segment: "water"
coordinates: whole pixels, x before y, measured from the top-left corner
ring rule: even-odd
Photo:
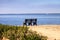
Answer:
[[[37,18],[37,24],[40,25],[52,24],[56,25],[55,24],[59,25],[60,23],[60,14],[0,14],[0,23],[2,24],[15,25],[23,25],[24,19],[26,19],[33,18],[31,19],[36,18]]]

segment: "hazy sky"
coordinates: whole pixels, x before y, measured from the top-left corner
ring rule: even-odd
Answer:
[[[0,13],[60,13],[60,0],[0,0]]]

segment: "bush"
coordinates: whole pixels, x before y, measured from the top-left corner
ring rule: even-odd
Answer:
[[[43,36],[38,36],[40,35],[35,32],[29,31],[27,27],[14,26],[6,25],[4,25],[0,24],[0,38],[3,37],[5,37],[9,39],[10,40],[47,40],[47,37]]]

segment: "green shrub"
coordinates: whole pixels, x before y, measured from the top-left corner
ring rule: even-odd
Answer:
[[[41,36],[35,32],[30,31],[29,32],[28,27],[23,27],[17,26],[5,25],[0,24],[0,38],[3,37],[5,37],[9,39],[10,40],[47,40],[47,37],[43,36]]]

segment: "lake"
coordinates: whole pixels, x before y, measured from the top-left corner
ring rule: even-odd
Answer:
[[[23,25],[24,20],[26,19],[30,19],[37,18],[37,24],[40,25],[44,25],[48,24],[52,25],[50,24],[56,25],[54,24],[60,25],[60,14],[55,13],[57,14],[0,14],[0,22],[1,24],[14,25]]]

